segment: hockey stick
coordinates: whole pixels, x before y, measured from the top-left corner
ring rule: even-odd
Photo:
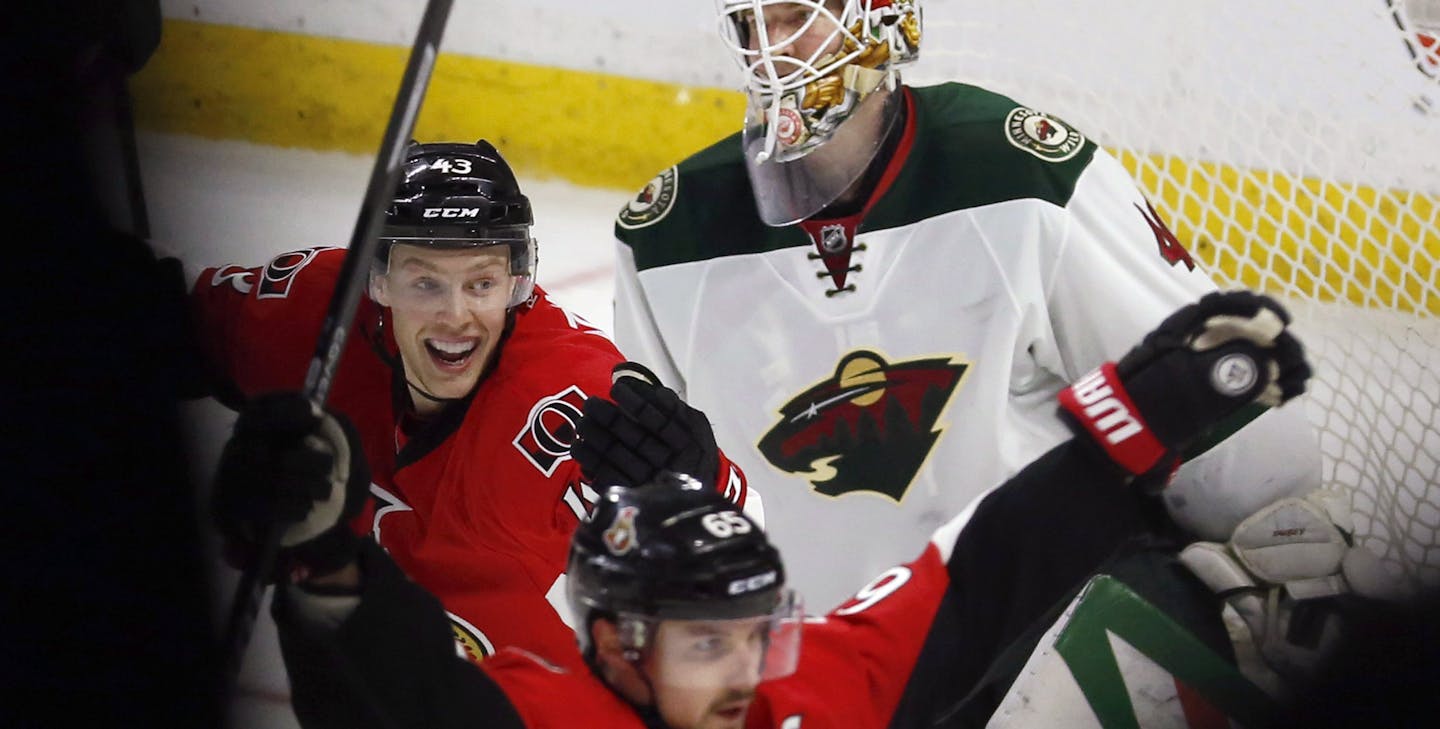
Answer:
[[[357,220],[304,382],[303,395],[318,407],[325,404],[361,293],[366,285],[370,261],[378,244],[378,233],[389,196],[397,181],[399,168],[428,84],[453,0],[428,0],[359,212]],[[272,522],[263,533],[258,557],[242,574],[231,608],[227,630],[224,679],[226,687],[234,687],[266,587],[261,577],[273,570],[284,525]]]

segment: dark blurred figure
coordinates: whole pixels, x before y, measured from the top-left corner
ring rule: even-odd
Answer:
[[[1422,729],[1435,726],[1440,713],[1440,601],[1432,590],[1401,606],[1342,599],[1329,607],[1345,617],[1347,636],[1317,677],[1316,683],[1306,695],[1297,725],[1309,727],[1388,727],[1398,729]],[[1306,629],[1303,618],[1299,625],[1292,621],[1292,631]]]
[[[143,239],[145,227],[128,116],[127,76],[143,66],[158,44],[161,25],[158,1],[59,0],[12,4],[6,11],[0,87],[0,195],[6,264],[0,349],[7,363],[0,409],[3,452],[0,603],[0,727],[113,725],[211,727],[220,725],[216,651],[193,490],[188,478],[176,408],[186,369],[181,275],[156,261]],[[108,215],[101,199],[125,201]]]

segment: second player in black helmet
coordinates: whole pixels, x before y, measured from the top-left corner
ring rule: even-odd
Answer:
[[[753,509],[741,475],[719,452],[697,413],[651,379],[628,377],[612,392],[613,370],[623,358],[604,334],[558,305],[535,283],[536,255],[531,205],[503,157],[488,142],[413,144],[408,150],[368,275],[370,296],[361,301],[329,398],[335,419],[318,414],[298,393],[346,252],[328,247],[285,252],[263,267],[221,266],[202,272],[191,298],[221,399],[243,412],[221,459],[215,507],[221,529],[244,552],[269,519],[307,522],[285,534],[281,577],[298,579],[327,572],[346,562],[358,545],[357,534],[371,533],[409,576],[441,598],[464,652],[478,660],[512,644],[558,663],[577,660],[573,636],[558,611],[571,533],[598,494],[587,483],[603,471],[605,483],[637,483],[657,468],[709,464],[702,478]],[[598,447],[591,460],[572,459],[570,449],[585,401],[602,402],[606,394],[621,400],[585,429]],[[652,427],[665,430],[665,442],[647,444],[645,470],[632,455]],[[643,423],[632,417],[637,406],[664,405]],[[284,498],[282,484],[304,484],[300,500]],[[341,418],[354,422],[354,437],[344,436]],[[348,528],[333,528],[335,513],[345,514]]]
[[[801,603],[787,586],[781,557],[753,521],[686,475],[665,472],[643,488],[609,488],[590,518],[574,534],[568,570],[568,593],[584,658],[595,673],[652,725],[672,727],[722,726],[741,722],[760,682],[792,674],[798,658]]]

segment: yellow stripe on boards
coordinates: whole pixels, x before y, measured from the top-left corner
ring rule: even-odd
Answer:
[[[1219,279],[1285,295],[1440,316],[1440,199],[1433,195],[1339,183],[1228,165],[1114,150],[1178,235]],[[745,108],[741,94],[445,53],[439,58],[417,125],[417,139],[459,141],[489,138],[525,176],[559,177],[581,185],[635,190],[659,171],[740,128]],[[160,49],[132,83],[139,126],[154,131],[373,155],[377,150],[409,48],[178,20],[165,20]]]
[[[490,139],[526,175],[561,177],[582,185],[633,190],[676,161],[739,129],[745,106],[740,93],[441,53],[417,123],[416,137],[426,141]],[[254,142],[262,144],[375,154],[407,59],[408,48],[290,33],[166,19],[158,52],[132,82],[138,125],[147,130]]]

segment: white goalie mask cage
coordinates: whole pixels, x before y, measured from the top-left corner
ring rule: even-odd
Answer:
[[[721,37],[743,70],[748,103],[742,145],[762,220],[772,226],[786,225],[808,218],[838,198],[868,168],[900,113],[898,68],[918,58],[921,30],[920,0],[718,0]]]

